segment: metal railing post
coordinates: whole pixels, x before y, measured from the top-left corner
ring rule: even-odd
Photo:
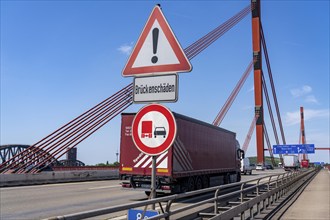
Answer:
[[[272,177],[269,177],[267,185],[267,190],[269,193],[270,189],[270,181]],[[270,197],[267,198],[268,204],[266,205],[270,206]]]
[[[240,195],[241,203],[243,203],[244,202],[243,197],[243,188],[245,184],[246,183],[242,183],[241,186]]]
[[[262,178],[260,178],[259,180],[258,178],[256,189],[257,196],[259,196],[259,184]],[[260,203],[259,201],[257,204],[257,213],[260,214],[261,214]]]
[[[281,184],[282,187],[281,192],[281,198],[285,193],[284,180],[285,172],[283,175],[282,173]]]
[[[258,178],[257,185],[256,189],[257,188],[256,192],[258,197],[259,195],[259,184],[262,178],[260,178],[259,180]]]
[[[254,219],[253,206],[250,208],[250,219]]]
[[[290,187],[289,177],[290,171],[288,174],[287,172],[286,181],[286,193],[285,191],[286,195],[288,191],[289,191]]]
[[[241,185],[240,194],[240,200],[242,204],[244,202],[243,195],[243,188],[245,184],[246,183],[242,183]],[[241,220],[244,220],[245,218],[245,211],[244,211],[242,212],[241,213],[241,217],[240,215]]]
[[[279,198],[280,194],[280,190],[276,192],[276,196],[275,200],[276,202]],[[278,175],[276,181],[276,188],[280,187],[279,186],[279,183],[278,185],[280,175]]]
[[[218,200],[217,202],[218,198],[217,200],[218,196],[219,192],[220,192],[220,188],[218,188],[215,193],[215,196],[214,201],[215,199],[214,203],[215,201],[214,208],[214,213],[217,214],[219,213],[218,208]]]
[[[169,213],[171,205],[172,205],[173,201],[174,200],[169,200],[168,202],[167,200],[166,210],[165,208],[167,214],[168,213]],[[170,220],[169,216],[164,219],[166,220]]]

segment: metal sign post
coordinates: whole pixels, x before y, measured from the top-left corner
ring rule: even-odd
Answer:
[[[156,162],[157,156],[152,156],[152,168],[151,185],[151,199],[156,198]],[[156,203],[152,204],[152,209],[155,210],[155,204]]]
[[[135,103],[152,102],[176,102],[178,98],[178,81],[177,72],[190,72],[192,67],[185,53],[181,47],[161,10],[160,5],[156,5],[153,10],[122,72],[122,76],[126,77],[130,76],[139,77],[134,79],[134,94],[133,99]],[[152,164],[151,189],[150,198],[156,198],[156,162],[157,156],[168,150],[173,143],[176,136],[176,122],[172,112],[165,107],[157,104],[151,104],[141,109],[136,115],[132,124],[132,136],[135,146],[143,153],[152,157]],[[155,209],[155,204],[152,208]]]
[[[157,156],[165,152],[171,147],[175,140],[177,127],[176,126],[176,121],[171,111],[165,107],[159,104],[151,104],[142,108],[135,116],[132,125],[132,138],[135,145],[142,153],[152,156],[151,185],[150,199],[156,198],[156,176],[157,170],[156,166]],[[153,209],[156,207],[153,205]],[[153,131],[153,126],[155,128]]]

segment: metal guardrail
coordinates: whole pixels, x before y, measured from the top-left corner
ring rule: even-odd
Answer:
[[[94,170],[80,170],[58,171],[49,171],[41,172],[37,174],[30,174],[32,173],[24,174],[0,174],[0,187],[24,186],[29,185],[41,184],[62,183],[74,182],[83,181],[102,180],[109,179],[118,179],[119,175],[118,169],[98,169]]]
[[[260,214],[261,210],[273,203],[286,194],[292,187],[305,181],[309,177],[316,174],[318,170],[312,169],[313,170],[301,171],[296,171],[279,174],[270,175],[252,180],[213,187],[185,193],[179,194],[132,203],[87,211],[49,218],[47,220],[75,220],[89,218],[127,210],[134,208],[139,208],[158,204],[162,213],[156,216],[147,218],[150,220],[159,219],[170,219],[171,216],[209,203],[214,203],[213,213],[201,213],[199,214],[211,219],[231,219],[238,216],[245,220],[246,211],[248,211],[250,218],[257,214]],[[214,197],[182,207],[176,209],[172,209],[172,204],[180,199],[196,196],[204,195],[207,193],[214,193]],[[239,201],[225,211],[221,211],[220,202],[225,199],[234,196],[239,196]],[[240,189],[235,191],[220,195],[221,192],[232,187],[240,187]],[[164,209],[162,205],[166,206]]]
[[[241,220],[242,219],[246,219],[246,211],[248,211],[248,218],[252,220],[254,216],[261,214],[261,211],[265,209],[269,206],[273,204],[288,193],[292,188],[300,186],[304,182],[310,177],[316,174],[316,170],[312,170],[305,172],[296,172],[286,173],[281,175],[264,177],[269,180],[264,183],[260,183],[261,178],[258,180],[256,185],[243,189],[243,185],[246,183],[242,183],[240,194],[240,203],[230,208],[228,211],[219,212],[216,206],[214,210],[215,210],[210,219],[214,220],[217,219],[232,219],[239,216]],[[256,195],[253,197],[244,196],[244,192],[250,189],[255,190]],[[262,186],[265,186],[265,188],[261,190]],[[247,201],[243,202],[245,198]]]

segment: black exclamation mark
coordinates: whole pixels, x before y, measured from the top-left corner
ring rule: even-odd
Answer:
[[[156,54],[157,52],[158,38],[159,34],[159,30],[158,28],[154,28],[152,32],[153,40],[153,54]],[[158,58],[157,56],[153,56],[151,59],[151,62],[155,64],[156,62],[157,64]]]

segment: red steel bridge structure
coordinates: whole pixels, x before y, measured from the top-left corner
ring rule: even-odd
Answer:
[[[246,138],[241,149],[247,150],[254,131],[256,129],[257,163],[264,163],[264,153],[267,149],[272,159],[273,157],[272,150],[268,133],[264,121],[264,100],[266,101],[268,112],[269,113],[276,144],[280,144],[279,136],[276,127],[276,122],[271,103],[271,97],[273,97],[273,107],[274,105],[282,143],[286,144],[283,127],[278,104],[266,42],[261,19],[261,13],[260,0],[250,0],[252,2],[229,19],[183,50],[189,60],[191,60],[226,33],[244,18],[251,14],[252,28],[252,53],[251,62],[249,62],[245,71],[219,112],[216,116],[213,122],[214,126],[219,126],[233,103],[244,83],[252,71],[254,71],[254,87],[255,113],[253,118]],[[37,173],[52,165],[71,149],[75,147],[126,109],[133,104],[133,84],[131,83],[106,99],[77,117],[36,143],[15,154],[0,164],[0,173]],[[271,87],[271,96],[269,95],[264,75],[262,63],[265,58],[266,67]],[[267,148],[264,147],[266,141]]]

